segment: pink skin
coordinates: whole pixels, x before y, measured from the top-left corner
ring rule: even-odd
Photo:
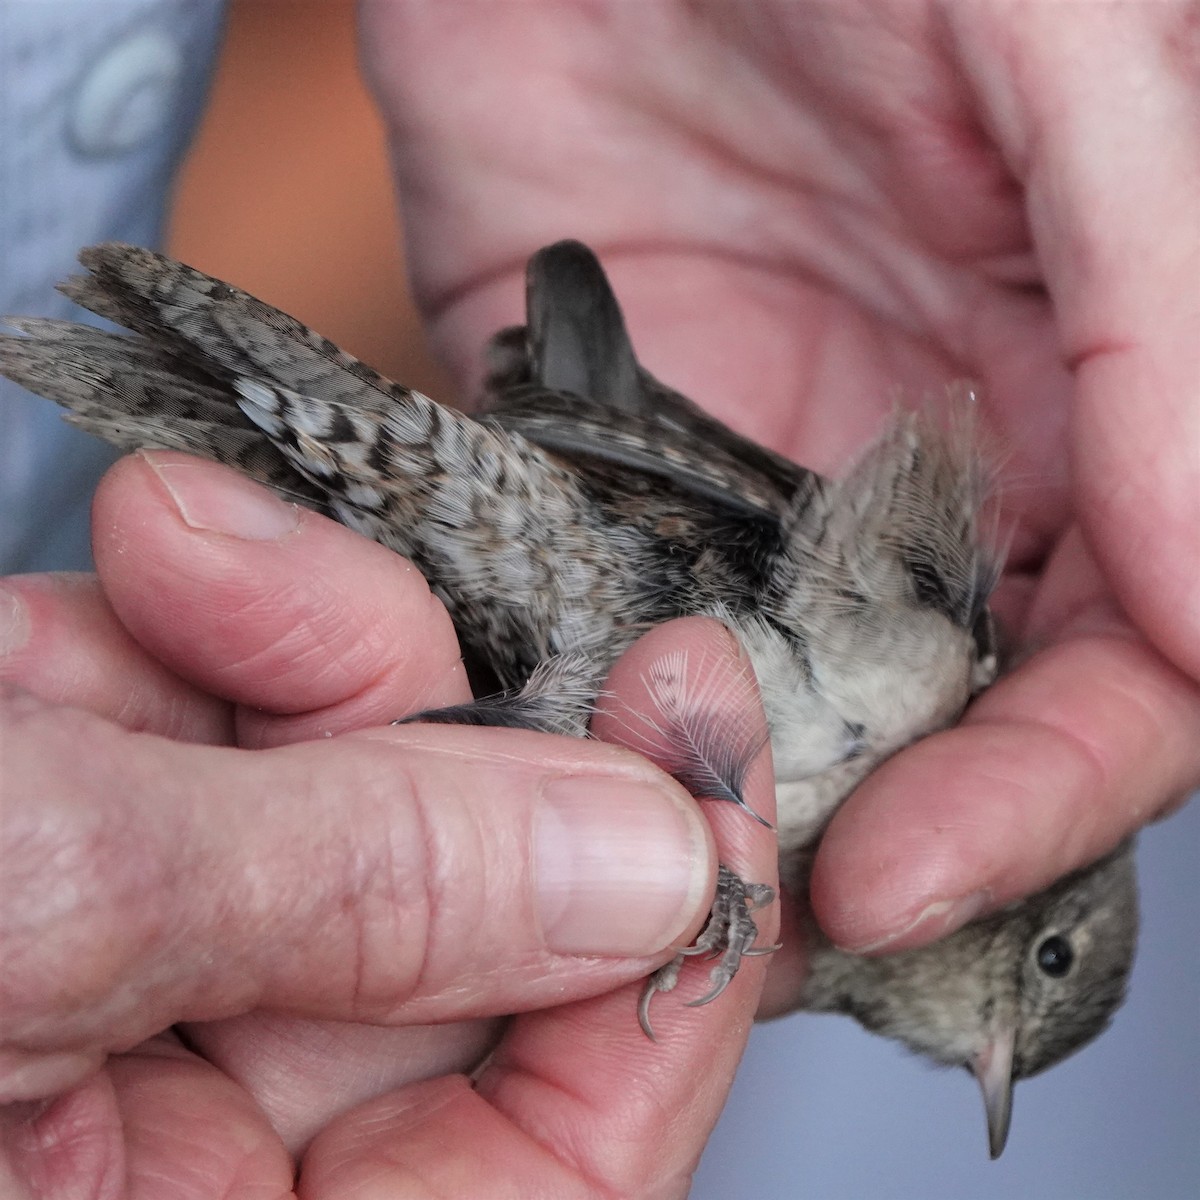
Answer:
[[[646,365],[739,428],[818,468],[835,468],[868,436],[897,395],[931,396],[966,374],[984,385],[983,421],[1001,462],[1001,506],[1012,549],[999,603],[1028,657],[959,727],[895,757],[843,809],[822,845],[812,903],[830,935],[848,946],[916,945],[1099,854],[1177,800],[1200,776],[1200,411],[1195,402],[1199,118],[1194,10],[1184,5],[920,4],[919,0],[849,0],[839,5],[365,3],[367,63],[389,121],[416,283],[438,346],[467,382],[483,337],[518,313],[519,273],[529,250],[563,235],[595,245],[612,274]],[[136,1039],[120,984],[146,987],[164,1005],[142,1033],[172,1020],[251,1012],[187,1033],[220,1067],[165,1038],[144,1043],[65,1092],[47,1110],[9,1109],[3,1144],[26,1194],[53,1196],[65,1180],[96,1195],[288,1195],[296,1150],[321,1128],[304,1157],[299,1194],[679,1195],[723,1100],[762,984],[762,960],[753,960],[719,1005],[678,1010],[671,1000],[655,1011],[664,1038],[651,1052],[630,1018],[645,958],[578,959],[559,982],[591,997],[516,1018],[472,1091],[460,1075],[407,1083],[456,1052],[465,1062],[488,1033],[477,1021],[450,1026],[443,1043],[413,1029],[329,1024],[365,1015],[355,997],[313,984],[337,944],[292,928],[320,953],[272,971],[281,946],[249,912],[182,904],[174,893],[136,895],[123,973],[94,952],[66,959],[79,965],[65,1003],[80,1024],[72,1042],[41,1038],[29,1069],[41,1072],[44,1092],[66,1089],[108,1050]],[[107,720],[23,710],[21,741],[43,772],[58,767],[76,795],[187,815],[203,784],[227,807],[226,829],[269,840],[288,827],[277,808],[267,811],[276,762],[308,779],[344,778],[357,758],[416,752],[399,732],[294,747],[298,739],[371,726],[405,708],[466,695],[446,620],[404,564],[313,517],[277,540],[239,541],[186,526],[144,459],[126,460],[96,502],[100,583],[24,579],[26,649],[7,655],[0,677]],[[657,631],[619,665],[613,690],[634,708],[648,656],[690,645],[696,670],[737,670],[719,630],[687,623]],[[769,840],[734,812],[713,811],[720,851],[759,880],[772,870]],[[533,934],[526,921],[489,946],[510,967],[486,1012],[545,1001],[507,953]],[[278,747],[270,771],[228,767],[233,751],[123,734],[113,722],[191,742]],[[179,930],[214,953],[180,959],[154,940],[166,925],[145,920],[175,895]],[[764,1007],[789,1007],[803,966],[795,951],[776,956]],[[506,757],[526,771],[561,762],[561,749],[515,736]],[[302,792],[336,811],[363,800],[328,783]],[[769,764],[759,763],[750,790],[757,811],[770,811]],[[490,961],[466,954],[444,978],[485,978]],[[382,1018],[430,1019],[436,998],[406,1012],[403,995]],[[206,470],[217,509],[240,487]],[[35,978],[23,985],[22,1001],[52,1011]],[[280,894],[296,898],[304,838]],[[146,984],[145,954],[162,970],[163,993]],[[286,1021],[251,1011],[286,996]],[[384,939],[388,972],[407,943]]]

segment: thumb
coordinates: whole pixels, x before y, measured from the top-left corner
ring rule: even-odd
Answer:
[[[0,702],[6,753],[0,846],[0,958],[19,967],[6,972],[0,1057],[0,1101],[31,1098],[64,1088],[103,1059],[180,1020],[209,1020],[258,1009],[380,1024],[419,1023],[524,1010],[601,993],[642,976],[695,931],[711,898],[715,866],[711,835],[696,805],[678,786],[641,759],[614,747],[517,731],[410,726],[261,751],[198,746],[127,731],[87,713],[47,706],[22,693]]]

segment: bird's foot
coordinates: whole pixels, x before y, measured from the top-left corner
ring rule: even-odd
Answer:
[[[656,1040],[649,1018],[650,1004],[657,993],[670,991],[677,985],[683,965],[689,957],[703,956],[719,959],[710,971],[710,989],[702,997],[688,1002],[689,1007],[702,1006],[714,1000],[723,992],[738,970],[743,958],[769,954],[780,948],[778,944],[755,947],[758,931],[752,914],[775,900],[775,890],[768,885],[746,882],[722,864],[718,871],[717,890],[709,920],[694,944],[680,951],[675,958],[650,976],[646,982],[638,1008],[639,1021],[644,1032],[652,1040]]]

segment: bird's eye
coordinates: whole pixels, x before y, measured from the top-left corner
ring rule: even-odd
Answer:
[[[1039,968],[1047,975],[1053,978],[1061,978],[1067,974],[1071,967],[1074,959],[1074,952],[1069,941],[1060,935],[1051,935],[1041,942],[1036,953],[1036,958]]]

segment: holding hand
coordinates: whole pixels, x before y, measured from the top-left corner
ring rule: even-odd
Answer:
[[[452,5],[366,3],[362,14],[367,63],[390,128],[417,294],[442,352],[471,380],[482,340],[510,317],[513,280],[531,247],[568,235],[588,241],[606,262],[645,366],[722,419],[798,462],[833,473],[878,431],[894,402],[936,399],[956,377],[981,383],[981,423],[1000,460],[1000,532],[1011,541],[997,606],[1022,665],[983,697],[959,728],[900,753],[860,788],[833,821],[816,861],[811,900],[824,929],[842,947],[900,949],[924,944],[1097,858],[1180,800],[1200,781],[1200,472],[1197,385],[1200,166],[1193,7],[1187,4],[940,3],[893,0],[831,4],[496,5],[463,11]],[[793,1007],[801,977],[772,971],[768,1008]]]
[[[706,822],[683,791],[639,758],[609,747],[517,732],[413,726],[346,732],[468,696],[446,615],[404,561],[215,467],[163,453],[123,460],[97,495],[97,560],[103,592],[85,579],[9,579],[24,642],[4,660],[3,679],[37,694],[6,697],[6,792],[5,961],[24,965],[5,979],[4,1099],[58,1098],[36,1116],[19,1104],[8,1110],[9,1158],[33,1181],[125,1170],[129,1180],[172,1178],[176,1195],[208,1195],[235,1179],[290,1186],[291,1157],[323,1128],[304,1159],[306,1194],[350,1195],[347,1173],[381,1162],[437,1176],[453,1128],[455,1171],[486,1170],[488,1185],[588,1195],[583,1179],[659,1180],[665,1194],[682,1194],[741,1051],[762,979],[761,959],[742,971],[718,1007],[656,1011],[663,1045],[651,1047],[636,1025],[637,981],[697,931],[710,900],[716,858]],[[635,708],[646,665],[673,649],[688,649],[693,670],[732,678],[745,668],[720,626],[685,622],[656,631],[621,661],[610,686]],[[723,850],[761,878],[772,878],[774,847],[765,830],[716,813]],[[461,1076],[501,1032],[487,1017],[536,1009],[513,1021],[472,1091]],[[55,1131],[90,1128],[89,1155],[69,1159]],[[748,782],[757,807],[771,811],[768,754]],[[142,1039],[182,1020],[181,1038]]]
[[[503,6],[365,5],[367,45],[393,136],[420,292],[443,347],[466,379],[482,338],[510,315],[511,278],[532,246],[570,233],[604,252],[650,368],[777,449],[820,468],[834,467],[873,432],[896,392],[925,397],[962,374],[983,382],[987,426],[1005,458],[1002,498],[1013,543],[999,602],[1027,657],[952,730],[899,754],[838,813],[816,861],[812,900],[827,932],[849,949],[917,947],[1090,861],[1184,794],[1200,775],[1200,635],[1194,531],[1200,522],[1195,385],[1195,246],[1173,236],[1195,227],[1198,168],[1186,133],[1198,111],[1182,6],[913,5],[905,2],[853,6]],[[178,1019],[215,1068],[171,1041],[116,1060],[35,1118],[15,1112],[8,1141],[25,1172],[54,1170],[53,1132],[87,1117],[111,1163],[123,1144],[130,1173],[162,1168],[148,1121],[214,1119],[214,1146],[278,1186],[317,1129],[303,1181],[311,1194],[348,1195],[347,1173],[378,1165],[437,1179],[454,1126],[455,1166],[526,1195],[536,1179],[559,1195],[593,1178],[618,1191],[656,1165],[660,1191],[679,1193],[730,1078],[761,969],[743,969],[730,1002],[687,1015],[652,1055],[628,1022],[630,982],[699,924],[715,862],[686,799],[649,769],[604,750],[515,735],[396,729],[291,745],[468,698],[444,616],[403,563],[300,512],[277,508],[230,533],[246,484],[186,485],[220,473],[162,455],[124,464],[100,498],[102,592],[35,579],[16,583],[30,640],[6,661],[6,679],[175,743],[17,699],[10,701],[21,793],[51,797],[43,811],[16,813],[13,840],[40,878],[46,863],[93,872],[75,885],[105,901],[79,924],[70,897],[14,888],[16,952],[29,967],[5,995],[9,1097],[45,1095],[86,1077],[104,1055]],[[630,808],[654,900],[627,917],[628,883],[544,908],[537,870],[538,800],[582,772],[616,799],[649,788]],[[637,712],[645,656],[691,644],[708,670],[739,670],[719,630],[688,625],[659,630],[622,660],[610,688]],[[479,1018],[558,1001],[565,1007],[517,1019],[472,1094],[460,1078],[408,1082],[475,1063],[496,1033]],[[728,832],[755,879],[768,879],[769,839],[733,819]],[[772,1012],[795,1004],[803,964],[781,956],[765,1005]],[[311,1024],[310,1017],[391,1024],[472,1018],[444,1033]],[[752,808],[769,813],[769,764],[758,763]],[[690,864],[695,876],[666,878],[666,862]]]

